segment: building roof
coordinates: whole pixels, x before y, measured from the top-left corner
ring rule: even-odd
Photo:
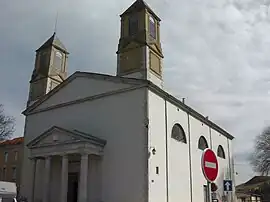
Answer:
[[[254,196],[258,197],[262,197],[262,194],[259,194],[247,192],[236,192],[236,196],[239,198],[245,198]]]
[[[199,120],[213,129],[217,131],[221,134],[230,139],[234,139],[234,137],[229,133],[203,115],[193,109],[175,97],[171,95],[159,87],[154,84],[150,81],[142,79],[130,78],[109,75],[103,74],[86,72],[82,72],[76,71],[75,73],[70,76],[64,81],[47,94],[42,97],[36,102],[28,107],[27,109],[22,112],[24,115],[28,115],[32,113],[32,112],[35,113],[34,109],[37,107],[56,93],[63,87],[78,77],[93,78],[101,80],[107,80],[126,83],[135,84],[141,84],[136,86],[138,86],[139,89],[143,85],[163,98],[169,102],[173,103],[175,105],[195,118]],[[59,107],[60,106],[55,106],[55,108]]]
[[[254,177],[245,183],[245,185],[251,185],[255,184],[262,183],[269,181],[270,181],[270,176],[254,176]]]
[[[63,44],[58,37],[57,38],[55,31],[52,36],[42,45],[41,44],[40,48],[39,48],[35,51],[39,51],[41,50],[49,47],[54,46],[57,48],[58,48],[64,52],[68,54],[68,52],[64,45]]]
[[[19,138],[15,138],[10,140],[5,140],[1,142],[0,141],[0,146],[7,145],[15,145],[22,144],[24,140],[24,138],[22,137],[17,137]]]
[[[125,16],[123,15],[130,14],[136,12],[138,12],[144,9],[145,9],[151,14],[159,21],[161,21],[161,20],[155,13],[147,4],[144,0],[136,0],[127,10],[120,15],[120,17]]]
[[[270,184],[270,176],[255,176],[246,182],[237,186],[236,187],[236,193],[242,194],[243,193],[249,194],[252,193],[252,194],[256,193],[255,191],[261,188],[265,183]]]

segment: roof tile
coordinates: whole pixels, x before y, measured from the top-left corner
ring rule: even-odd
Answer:
[[[24,140],[24,138],[23,137],[19,137],[17,138],[12,139],[10,140],[5,140],[1,142],[0,141],[0,146],[7,145],[13,145],[22,144]]]

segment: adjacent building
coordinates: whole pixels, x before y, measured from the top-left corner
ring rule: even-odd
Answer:
[[[244,183],[237,186],[236,187],[236,196],[238,200],[238,202],[270,202],[270,176],[254,176],[253,178]]]
[[[0,180],[3,181],[15,182],[17,183],[17,187],[19,188],[20,182],[21,165],[23,156],[22,157],[23,151],[23,137],[19,137],[9,140],[5,140],[0,143]]]
[[[234,137],[219,126],[172,95],[166,92],[163,86],[163,53],[161,44],[160,33],[161,20],[149,6],[143,0],[137,0],[126,11],[121,14],[121,30],[117,54],[117,66],[116,75],[109,75],[87,72],[76,72],[67,78],[67,67],[68,51],[55,34],[42,45],[36,52],[36,61],[30,84],[28,104],[25,111],[24,152],[21,193],[31,202],[41,201],[46,202],[60,201],[65,202],[128,202],[174,202],[178,201],[193,202],[204,202],[208,191],[207,184],[201,169],[201,156],[205,148],[211,148],[218,155],[219,173],[216,183],[218,187],[217,196],[220,200],[225,197],[232,202],[233,194],[227,195],[223,189],[223,179],[233,179],[232,141]]]

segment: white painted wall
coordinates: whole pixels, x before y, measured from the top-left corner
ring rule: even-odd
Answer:
[[[168,166],[169,172],[169,182],[168,180],[169,188],[169,201],[173,202],[174,201],[191,201],[190,192],[190,176],[189,153],[189,147],[188,122],[188,118],[187,113],[179,109],[167,101],[167,116],[168,121],[167,125],[168,125],[167,129],[168,139],[168,152],[169,168]],[[187,144],[182,143],[177,141],[171,137],[172,127],[173,129],[174,124],[180,124],[182,127],[185,133],[187,141]]]
[[[226,179],[231,179],[231,175],[233,174],[230,166],[229,164],[231,160],[231,152],[229,152],[228,145],[228,140],[224,136],[220,134],[216,131],[215,130],[211,130],[211,134],[213,145],[212,150],[217,153],[218,147],[220,144],[223,148],[225,153],[225,159],[218,157],[219,169],[218,177],[217,178],[215,182],[218,186],[219,189],[217,190],[219,199],[221,200],[222,199],[222,195],[224,195],[223,184],[223,180]]]
[[[37,107],[37,109],[39,109],[54,105],[68,102],[79,99],[85,98],[91,96],[98,95],[104,93],[113,91],[133,86],[130,84],[124,84],[120,82],[118,83],[104,80],[92,79],[88,78],[81,76],[83,77],[78,77],[73,80],[67,85],[63,87],[60,91],[56,93],[47,100]]]
[[[145,123],[146,117],[146,108],[145,104],[146,94],[146,89],[140,89],[128,92],[123,94],[113,95],[100,99],[69,106],[27,116],[25,136],[25,143],[39,135],[54,125],[62,127],[71,130],[76,129],[107,140],[107,144],[105,148],[105,154],[103,158],[101,167],[102,169],[102,197],[99,198],[99,201],[113,202],[135,202],[144,200],[147,184],[146,174],[147,162],[147,139]],[[22,193],[30,199],[31,186],[30,188],[32,171],[30,162],[28,158],[29,152],[25,147],[22,178]]]
[[[190,187],[192,183],[192,202],[203,202],[204,200],[203,186],[207,184],[206,180],[201,169],[201,159],[202,151],[198,147],[198,139],[203,135],[208,142],[208,146],[216,152],[219,145],[222,145],[227,159],[218,158],[219,166],[219,175],[216,181],[219,187],[219,191],[221,197],[223,193],[223,179],[230,179],[225,175],[229,170],[229,156],[227,138],[211,128],[211,136],[209,126],[196,119],[169,102],[166,102],[167,106],[167,111],[165,111],[165,100],[149,90],[149,148],[154,146],[157,151],[156,155],[152,155],[149,159],[149,202],[166,201],[167,188],[166,175],[166,124],[167,126],[167,141],[168,163],[168,196],[169,202],[184,201],[191,201],[191,192]],[[171,132],[172,128],[175,123],[179,123],[185,131],[187,139],[187,144],[185,144],[178,142],[171,138]],[[156,175],[155,170],[155,166],[160,166],[160,171],[159,175]],[[190,139],[189,139],[188,122],[188,118],[190,125]],[[189,140],[190,140],[190,152],[191,158],[189,158]],[[165,114],[167,117],[167,125],[165,119]],[[154,182],[150,181],[154,178]],[[190,162],[191,164],[191,171],[190,168]]]
[[[154,147],[156,150],[156,155],[151,154],[149,160],[148,166],[149,189],[148,198],[149,202],[166,202],[166,191],[167,187],[166,178],[166,140],[165,113],[165,109],[164,100],[156,95],[149,91],[148,100],[148,105],[149,109],[148,110],[149,124],[148,129],[149,127],[148,134],[148,147],[150,152]],[[156,167],[159,167],[159,175],[156,174]]]
[[[89,196],[93,201],[102,200],[108,202],[132,202],[146,200],[147,193],[149,202],[166,202],[168,197],[169,202],[180,201],[186,201],[203,202],[203,186],[206,182],[201,169],[201,159],[202,151],[198,149],[198,141],[201,134],[205,137],[209,145],[215,152],[219,144],[223,146],[226,156],[229,157],[227,138],[212,129],[210,134],[209,127],[180,109],[171,103],[165,100],[149,90],[143,89],[136,90],[103,98],[31,115],[26,118],[25,139],[25,144],[54,125],[72,130],[76,129],[104,139],[108,141],[103,159],[100,165],[89,166],[92,175],[97,166],[102,169],[101,189],[97,191],[99,195]],[[100,86],[100,92],[107,92],[107,87],[111,89],[115,83],[110,86],[105,80],[98,84],[93,80],[78,78],[53,96],[38,108],[51,106],[60,101],[68,101],[83,96],[91,95],[98,94],[98,89],[93,90],[93,85]],[[27,148],[25,148],[22,180],[23,184],[22,191],[26,196],[30,197],[31,169]],[[183,128],[186,134],[187,144],[178,142],[171,138],[171,131],[174,123],[179,123]],[[219,177],[216,183],[220,184],[228,167],[228,157],[224,160],[219,159],[220,167]],[[151,154],[148,161],[148,152],[156,148],[156,155]],[[146,127],[147,113],[149,122],[148,129],[148,136]],[[124,87],[126,85],[116,85],[115,89]],[[145,103],[148,97],[148,111]],[[156,167],[159,167],[159,174],[156,174]],[[188,123],[190,123],[190,131],[188,131]],[[43,194],[40,190],[37,194]],[[98,183],[99,179],[93,180]],[[148,180],[147,176],[147,166],[148,168]]]
[[[191,116],[189,116],[190,121],[191,147],[191,157],[192,177],[192,183],[193,201],[198,202],[203,202],[204,198],[203,185],[204,185],[208,184],[203,174],[201,167],[201,156],[203,152],[202,150],[198,149],[198,143],[200,136],[204,136],[207,141],[209,148],[211,145],[209,131],[209,127],[198,120]]]

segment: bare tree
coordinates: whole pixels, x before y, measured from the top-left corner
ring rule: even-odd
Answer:
[[[255,140],[255,147],[250,159],[251,160],[251,164],[253,167],[254,171],[266,176],[270,173],[270,126],[264,129],[261,134],[258,135]]]
[[[13,117],[5,115],[4,110],[4,108],[2,104],[0,104],[0,140],[2,140],[10,138],[10,137],[13,133],[15,129],[15,119]]]

